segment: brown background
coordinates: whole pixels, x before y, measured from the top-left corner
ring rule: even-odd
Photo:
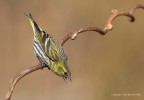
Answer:
[[[74,41],[69,41],[63,46],[66,50],[69,57],[69,65],[71,69],[72,75],[72,83],[67,84],[59,77],[55,75],[50,71],[46,69],[37,71],[32,73],[25,77],[18,83],[16,87],[13,95],[11,100],[143,100],[144,98],[144,28],[144,11],[138,9],[135,13],[136,18],[136,22],[130,24],[126,17],[121,17],[114,21],[114,29],[105,36],[101,36],[95,32],[87,32],[83,34],[80,34],[78,38]],[[77,29],[83,26],[97,26],[103,28],[104,25],[109,16],[112,9],[117,9],[121,11],[127,11],[134,5],[138,3],[144,4],[143,0],[0,0],[0,100],[4,100],[5,95],[9,85],[10,79],[12,78],[23,70],[37,64],[38,62],[33,52],[32,41],[33,43],[33,32],[31,27],[28,21],[24,15],[26,13],[31,12],[33,16],[41,27],[50,34],[57,39],[60,40],[68,33]],[[135,93],[142,94],[139,96],[112,96],[113,93]]]

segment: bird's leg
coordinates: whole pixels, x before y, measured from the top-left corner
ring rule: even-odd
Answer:
[[[41,70],[46,67],[46,64],[42,62],[40,62],[41,66],[42,66]]]

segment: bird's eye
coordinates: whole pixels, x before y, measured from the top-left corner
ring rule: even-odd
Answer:
[[[66,72],[64,72],[64,75],[67,76],[69,74]]]

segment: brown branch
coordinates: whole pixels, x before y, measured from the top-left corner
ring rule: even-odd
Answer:
[[[113,26],[112,23],[114,20],[115,19],[120,16],[128,16],[126,17],[130,18],[130,22],[134,22],[135,20],[135,16],[134,18],[133,12],[137,9],[144,9],[144,6],[139,4],[136,5],[132,8],[131,9],[129,12],[118,12],[118,10],[112,10],[111,13],[112,13],[109,18],[104,28],[102,29],[97,27],[93,27],[81,28],[79,30],[72,32],[68,34],[62,39],[60,43],[63,45],[66,44],[64,43],[70,39],[75,40],[73,39],[77,39],[76,38],[79,33],[90,31],[94,31],[100,33],[101,35],[105,35],[108,31],[112,30]]]
[[[135,17],[129,13],[119,12],[117,11],[119,10],[112,10],[111,12],[112,14],[109,18],[106,25],[105,26],[103,30],[105,33],[106,33],[111,30],[112,30],[113,26],[112,23],[114,20],[115,19],[120,16],[125,16],[129,17],[131,22],[134,22],[135,21]]]
[[[144,9],[144,6],[140,4],[135,5],[129,12],[131,15],[133,14],[136,9]]]
[[[15,77],[13,79],[10,84],[10,86],[5,98],[7,99],[5,100],[10,100],[15,87],[19,80],[25,76],[31,73],[32,72],[33,72],[42,68],[41,65],[41,64],[34,66],[27,69],[22,72]]]
[[[67,40],[72,39],[72,40],[76,39],[77,35],[84,32],[89,31],[94,31],[100,33],[102,35],[106,34],[104,32],[104,31],[99,28],[95,27],[84,27],[86,28],[81,28],[76,31],[72,32],[68,34],[62,39],[60,43],[62,44],[60,45],[64,45],[64,44]]]
[[[118,12],[118,10],[112,10],[112,13],[109,18],[104,28],[102,29],[95,27],[87,27],[81,28],[75,31],[68,34],[62,39],[60,43],[62,44],[60,45],[64,45],[66,42],[67,41],[70,39],[75,40],[78,35],[78,34],[89,31],[94,31],[100,33],[101,35],[105,35],[108,31],[112,30],[113,26],[112,23],[114,20],[115,19],[120,16],[125,16],[129,17],[131,22],[134,22],[135,20],[135,16],[134,18],[133,14],[136,9],[144,9],[144,6],[139,4],[135,5],[133,8],[132,7],[130,11],[125,13],[126,12]],[[6,100],[10,100],[14,89],[19,80],[25,76],[35,71],[43,68],[40,64],[35,66],[34,66],[25,70],[19,74],[14,78],[13,79],[11,83],[10,84],[9,90],[8,91],[6,95]]]

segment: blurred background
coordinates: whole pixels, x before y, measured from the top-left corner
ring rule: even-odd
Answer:
[[[68,82],[67,85],[61,78],[57,76],[47,69],[39,70],[30,74],[22,79],[17,85],[12,96],[12,100],[143,100],[144,98],[144,28],[144,11],[140,10],[135,11],[136,20],[133,24],[129,22],[126,17],[120,17],[112,23],[114,24],[114,29],[104,36],[102,36],[95,32],[86,32],[79,35],[77,39],[73,41],[69,40],[64,46],[65,49],[69,58],[68,62],[72,73],[72,83]],[[0,69],[0,100],[4,100],[6,93],[8,89],[10,80],[22,71],[39,63],[36,57],[35,57],[32,45],[33,41],[33,32],[31,27],[24,13],[31,13],[36,21],[41,27],[44,30],[60,41],[67,33],[74,31],[81,27],[88,26],[97,26],[103,28],[109,16],[112,9],[117,9],[120,11],[127,11],[136,4],[139,3],[144,4],[143,0],[74,0],[8,0],[0,0]],[[139,96],[115,96],[112,94],[125,94],[123,93],[135,94],[139,94]]]

